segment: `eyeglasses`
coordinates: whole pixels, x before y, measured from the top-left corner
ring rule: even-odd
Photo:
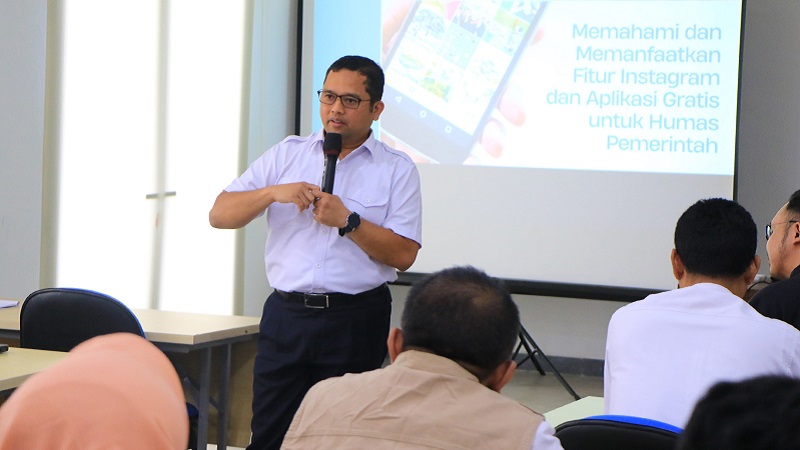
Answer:
[[[338,95],[329,91],[319,90],[317,92],[320,102],[324,104],[331,105],[335,104],[337,99],[341,99],[341,102],[344,107],[350,109],[357,109],[362,101],[371,99],[361,99],[355,96],[346,94],[344,95]]]
[[[774,224],[770,222],[770,223],[766,225],[766,239],[769,240],[769,239],[774,232],[773,227],[773,225],[796,223],[800,222],[800,220],[788,220],[790,221],[776,223]]]

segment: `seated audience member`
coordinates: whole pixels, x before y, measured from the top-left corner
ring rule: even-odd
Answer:
[[[771,222],[767,226],[767,241],[766,246],[769,260],[771,277],[775,280],[779,280],[761,289],[751,300],[750,304],[763,315],[787,322],[795,327],[800,329],[800,189],[791,195],[788,202],[776,213]]]
[[[678,450],[714,450],[718,449],[733,450],[800,450],[800,381],[793,378],[778,376],[762,376],[739,382],[723,382],[712,387],[696,406],[686,427],[679,440]]]
[[[392,363],[385,368],[321,381],[308,392],[293,420],[283,443],[283,449],[338,448],[401,449],[422,448],[455,449],[562,449],[552,427],[537,413],[498,392],[512,378],[516,365],[510,358],[519,330],[519,313],[509,294],[497,280],[472,267],[455,267],[435,273],[415,284],[408,294],[401,320],[402,329],[392,328],[388,340],[388,349]]]
[[[720,381],[735,381],[764,374],[800,375],[800,331],[780,321],[763,317],[741,298],[759,270],[760,261],[756,254],[757,240],[756,226],[750,214],[740,205],[725,199],[700,200],[686,210],[677,222],[671,259],[673,272],[680,288],[652,295],[618,309],[610,320],[607,336],[604,381],[605,413],[644,417],[683,427],[698,399],[714,384]]]
[[[0,408],[0,450],[80,450],[135,449],[184,450],[188,445],[188,418],[182,388],[176,372],[166,356],[155,346],[139,336],[127,333],[118,333],[92,338],[77,346],[60,362],[26,380]]]

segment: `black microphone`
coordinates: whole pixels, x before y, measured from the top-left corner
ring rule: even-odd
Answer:
[[[325,167],[322,184],[322,191],[332,195],[335,172],[337,161],[342,149],[342,137],[340,133],[325,133],[325,138],[323,144],[323,151],[325,155]]]

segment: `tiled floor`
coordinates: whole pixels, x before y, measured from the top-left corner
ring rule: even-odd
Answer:
[[[513,380],[503,389],[502,393],[524,404],[537,412],[544,413],[574,401],[572,395],[563,387],[552,373],[548,373],[544,376],[533,370],[518,370]],[[603,396],[603,382],[602,377],[590,377],[566,374],[564,377],[571,387],[581,396]],[[208,450],[216,450],[216,446],[209,444]],[[236,447],[229,447],[230,450],[242,450]]]
[[[543,376],[534,370],[518,370],[513,380],[502,390],[503,394],[513,398],[540,413],[544,413],[574,401],[572,395],[563,387],[551,372]],[[564,377],[569,385],[582,397],[587,396],[603,397],[603,382],[602,377],[591,377],[565,374]]]

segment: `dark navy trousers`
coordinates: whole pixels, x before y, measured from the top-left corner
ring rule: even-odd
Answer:
[[[254,366],[252,440],[247,450],[277,450],[306,392],[318,381],[347,373],[356,373],[381,368],[387,354],[386,341],[390,325],[391,307],[391,293],[386,285],[367,296],[354,297],[352,301],[338,299],[327,308],[309,308],[302,302],[275,291],[266,299],[261,320],[257,354]]]

